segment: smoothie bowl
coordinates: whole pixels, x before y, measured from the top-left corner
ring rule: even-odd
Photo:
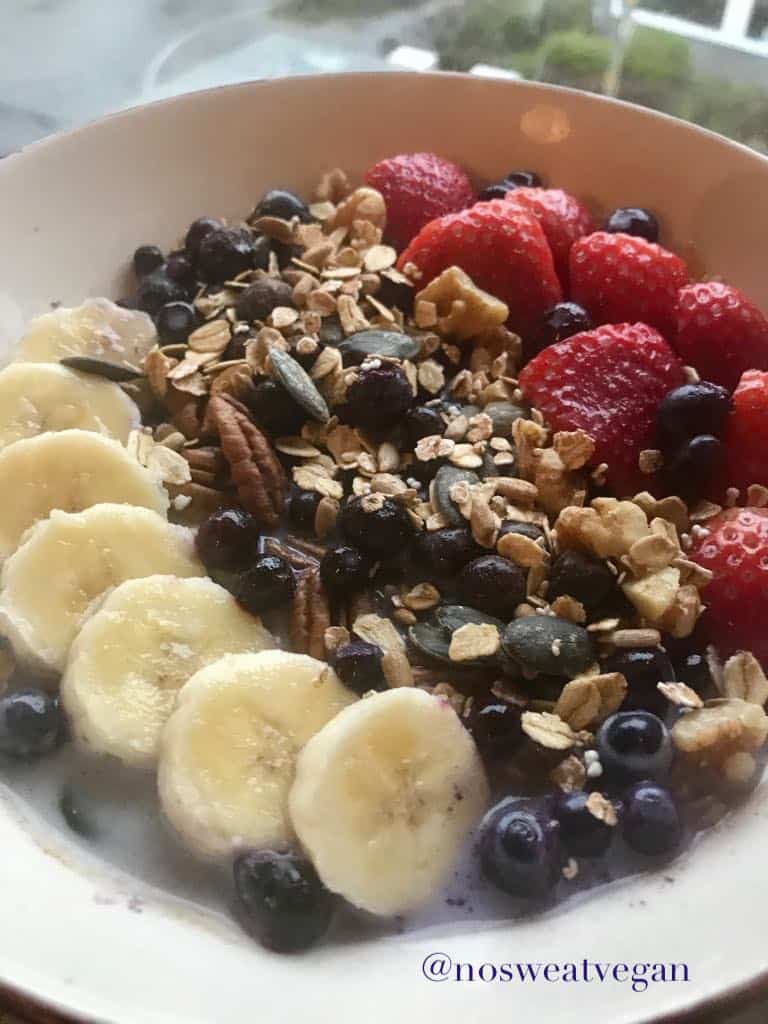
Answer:
[[[0,374],[0,475],[9,499],[0,520],[0,626],[6,691],[0,705],[8,900],[16,904],[20,934],[0,952],[3,978],[70,1011],[109,1020],[225,1020],[255,1008],[270,1021],[311,1010],[318,986],[343,1018],[440,1011],[449,1019],[497,1013],[493,986],[432,988],[420,968],[433,948],[469,963],[619,961],[680,984],[622,988],[518,987],[518,1005],[551,1019],[646,1020],[745,985],[763,969],[757,939],[765,922],[748,893],[760,879],[768,653],[763,626],[768,565],[768,325],[760,266],[767,164],[755,154],[657,115],[564,91],[448,77],[355,76],[218,90],[131,112],[26,152],[0,168],[4,211],[14,245],[4,252],[3,305],[8,365]],[[47,927],[52,911],[79,920],[65,944]],[[398,123],[407,97],[418,124]],[[349,966],[370,965],[370,988]]]

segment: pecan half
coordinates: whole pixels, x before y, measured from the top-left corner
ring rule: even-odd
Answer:
[[[325,659],[325,633],[331,623],[329,601],[317,570],[311,570],[298,575],[289,626],[291,647],[296,653],[303,653],[319,659]]]
[[[221,394],[211,398],[208,407],[208,415],[219,436],[222,451],[229,464],[231,476],[241,502],[265,526],[276,527],[284,506],[286,483],[285,474],[267,438],[254,424],[245,406],[229,395]]]

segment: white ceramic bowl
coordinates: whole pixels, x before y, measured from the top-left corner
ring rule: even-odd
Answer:
[[[203,1024],[329,1020],[344,1024],[498,1021],[504,1015],[520,1021],[629,1024],[678,1014],[759,984],[768,971],[764,849],[768,843],[768,802],[765,783],[742,810],[665,871],[602,889],[583,902],[512,925],[480,923],[320,949],[301,957],[275,958],[248,941],[224,918],[197,910],[103,866],[39,824],[6,793],[0,813],[0,908],[0,981],[82,1019],[122,1024]],[[199,93],[122,113],[62,137],[47,140],[0,163],[0,326],[6,339],[18,334],[22,320],[46,309],[51,301],[77,304],[85,295],[121,295],[129,254],[141,242],[171,245],[193,218],[204,213],[242,217],[267,186],[282,185],[306,191],[324,170],[337,165],[358,176],[371,162],[394,152],[431,149],[461,161],[478,180],[492,180],[513,166],[533,167],[601,212],[616,205],[644,204],[660,214],[664,242],[687,257],[695,273],[720,274],[768,307],[765,240],[768,236],[768,161],[748,150],[664,116],[588,95],[543,86],[445,75],[364,75],[263,82]],[[457,961],[676,962],[689,965],[689,983],[652,985],[642,994],[621,983],[430,983],[422,976],[422,959],[438,949]]]

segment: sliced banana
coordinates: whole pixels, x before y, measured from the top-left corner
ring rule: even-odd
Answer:
[[[91,298],[76,308],[61,307],[31,321],[16,350],[15,358],[22,361],[55,362],[68,356],[87,356],[118,364],[139,368],[144,357],[157,341],[157,334],[151,318],[143,312],[125,309],[104,298]]]
[[[70,646],[85,619],[105,592],[126,580],[160,574],[183,576],[203,576],[205,571],[194,555],[194,535],[189,529],[168,523],[165,518],[152,510],[120,504],[98,504],[80,513],[68,513],[56,510],[32,528],[14,554],[4,564],[0,578],[0,633],[8,638],[19,661],[42,672],[62,672]],[[6,451],[11,452],[17,447],[30,442],[21,442]]]
[[[71,647],[61,685],[61,698],[76,742],[88,751],[115,756],[129,765],[150,766],[156,761],[161,729],[173,709],[179,689],[198,670],[230,652],[256,652],[275,647],[275,641],[258,618],[243,611],[229,592],[208,578],[182,578],[164,575],[130,580],[119,585],[83,627]]]
[[[342,685],[329,665],[304,655],[267,650],[258,654],[229,654],[198,672],[180,690],[175,708],[162,732],[158,773],[159,795],[165,814],[185,843],[197,854],[210,859],[225,859],[239,848],[283,846],[293,837],[287,818],[287,801],[298,751],[314,733],[357,698]]]
[[[409,912],[431,899],[447,881],[460,848],[486,808],[489,792],[484,769],[472,739],[449,704],[417,688],[399,688],[369,696],[342,712],[312,738],[300,753],[289,801],[290,818],[295,831],[325,885],[359,907],[379,915],[394,915]]]
[[[0,507],[0,561],[8,557],[17,547],[27,529],[56,509],[77,512],[101,502],[119,502],[148,508],[158,513],[165,513],[169,504],[168,496],[156,476],[134,459],[119,442],[85,430],[68,430],[55,433],[47,433],[17,442],[0,451],[0,492],[7,497]]]
[[[95,376],[77,373],[55,363],[20,362],[9,365],[0,372],[0,449],[20,440],[51,431],[56,432],[74,428],[95,432],[115,439],[125,444],[131,431],[140,425],[140,414],[135,404],[117,384]]]

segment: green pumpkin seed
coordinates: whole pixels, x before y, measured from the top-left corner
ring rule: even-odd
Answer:
[[[498,619],[474,608],[462,605],[442,605],[436,609],[435,616],[437,623],[442,629],[451,634],[466,624],[480,625],[494,625],[501,633],[505,628],[505,623]]]
[[[339,351],[349,357],[346,361],[352,363],[362,362],[368,356],[380,356],[402,360],[414,359],[420,353],[421,345],[419,340],[402,333],[396,332],[371,329],[354,333],[338,345]]]
[[[433,497],[435,508],[443,515],[450,525],[456,527],[465,525],[466,521],[450,496],[451,489],[456,483],[465,482],[471,486],[480,483],[478,475],[470,470],[463,469],[450,465],[445,465],[440,468],[434,478]]]
[[[502,646],[505,656],[516,666],[528,672],[572,678],[584,670],[595,661],[595,654],[590,636],[583,627],[560,617],[538,614],[512,621],[506,628],[502,637]]]
[[[307,373],[294,358],[277,347],[273,347],[270,351],[270,361],[275,378],[281,383],[297,403],[311,418],[324,423],[331,417],[325,400]]]
[[[80,372],[101,377],[116,382],[126,382],[135,380],[144,376],[142,369],[125,364],[115,363],[93,357],[83,356],[72,356],[59,359],[60,364],[70,369]]]
[[[508,401],[490,402],[483,410],[492,420],[494,435],[509,439],[512,435],[512,425],[516,420],[527,417],[529,413],[524,407]]]
[[[420,622],[410,627],[408,634],[410,641],[419,653],[427,657],[445,664],[455,664],[450,660],[449,653],[450,637],[441,627],[425,622]]]

